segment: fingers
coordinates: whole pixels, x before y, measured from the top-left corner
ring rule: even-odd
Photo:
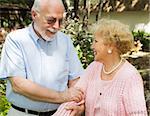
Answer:
[[[77,111],[72,111],[70,115],[71,116],[76,116],[77,115]]]
[[[77,105],[83,105],[85,102],[84,98],[83,100],[77,103]]]
[[[84,104],[83,104],[79,106],[73,105],[66,106],[65,109],[70,110],[82,110],[80,111],[84,110]]]
[[[78,114],[78,110],[77,106],[69,106],[64,109],[71,110],[71,114],[68,116],[76,116]]]
[[[70,106],[66,106],[65,109],[70,110],[77,110],[77,106],[71,105]]]
[[[72,88],[70,90],[71,98],[73,101],[80,102],[83,98],[84,100],[84,94],[81,89],[77,88]]]
[[[76,106],[72,105],[65,108],[68,110],[72,110],[70,116],[77,116],[81,115],[84,111],[84,105],[78,106]]]
[[[80,94],[79,94],[83,100],[84,98],[84,92],[79,88],[74,88],[79,91]]]
[[[72,101],[79,102],[84,99],[84,94],[81,89],[77,88],[72,88],[74,87],[68,89],[64,92],[63,96],[65,100],[65,102]]]

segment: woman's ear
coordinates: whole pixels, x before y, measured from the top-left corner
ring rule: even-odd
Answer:
[[[107,53],[110,54],[114,51],[115,47],[115,44],[111,43],[109,44],[107,44]]]

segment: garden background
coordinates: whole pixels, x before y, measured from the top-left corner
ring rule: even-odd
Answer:
[[[91,46],[93,37],[90,31],[90,26],[94,23],[98,21],[98,19],[104,18],[115,19],[119,20],[124,23],[129,25],[133,34],[136,48],[132,50],[129,54],[124,55],[138,70],[142,76],[144,83],[144,89],[147,108],[148,113],[150,114],[150,64],[149,66],[150,60],[150,48],[149,50],[150,44],[150,0],[63,0],[66,11],[66,18],[65,18],[62,31],[70,35],[78,52],[78,55],[85,69],[89,63],[93,61],[93,53],[90,47]],[[22,28],[26,26],[31,23],[31,19],[30,10],[34,0],[0,0],[0,53],[7,34],[11,31],[13,31],[19,28]],[[7,112],[10,107],[10,103],[7,100],[5,96],[6,84],[6,80],[0,80],[0,116],[6,116]]]

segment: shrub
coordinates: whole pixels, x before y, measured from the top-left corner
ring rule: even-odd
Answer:
[[[78,20],[76,20],[70,19],[66,21],[66,23],[65,27],[61,30],[65,33],[69,35],[70,35],[71,39],[72,38],[74,45],[75,46],[77,51],[78,51],[78,55],[82,63],[84,68],[86,68],[90,62],[91,63],[93,60],[93,53],[91,47],[92,42],[92,38],[93,38],[91,33],[86,29],[83,26],[83,22],[81,22]]]
[[[6,82],[4,81],[0,81],[0,116],[6,116],[7,113],[10,107],[10,103],[8,102],[6,98],[5,93],[6,89],[5,91],[6,87]]]
[[[149,46],[150,42],[150,34],[146,33],[143,31],[139,31],[137,32],[132,32],[134,37],[134,41],[138,44],[136,45],[137,47],[139,43],[140,44],[141,43],[142,44],[141,49],[142,47],[142,51],[149,52],[150,52]],[[140,43],[139,42],[140,40]]]

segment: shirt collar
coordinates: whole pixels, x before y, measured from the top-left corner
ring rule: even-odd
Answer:
[[[33,24],[32,22],[29,26],[29,29],[30,35],[35,42],[36,42],[40,39],[36,33],[35,32],[33,28]]]

